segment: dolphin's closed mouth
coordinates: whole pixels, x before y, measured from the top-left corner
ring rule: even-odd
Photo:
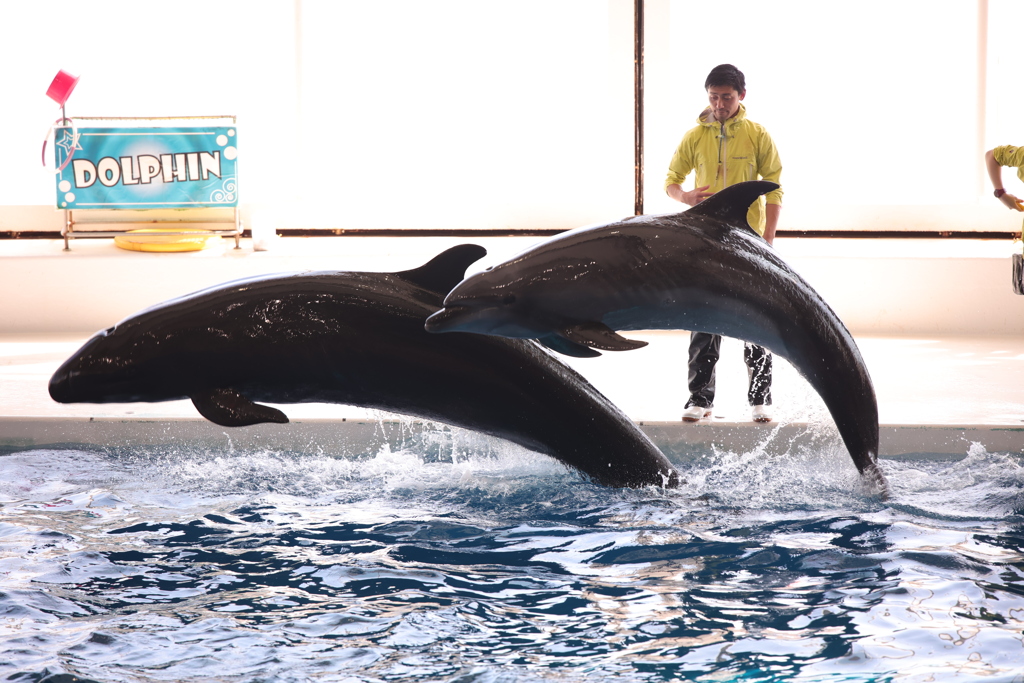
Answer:
[[[70,375],[66,372],[57,372],[51,379],[48,386],[48,390],[51,397],[54,401],[61,403],[69,403],[74,401],[74,396],[71,389],[71,380]]]
[[[428,317],[425,322],[424,327],[427,332],[434,333],[440,333],[453,331],[457,331],[457,327],[470,311],[469,307],[461,306],[448,306],[439,310]]]

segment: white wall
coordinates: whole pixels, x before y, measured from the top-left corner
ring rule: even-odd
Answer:
[[[4,159],[0,167],[0,205],[52,206],[56,197],[52,169],[42,169],[40,154],[45,131],[60,114],[60,108],[44,94],[59,68],[82,77],[66,105],[69,116],[166,116],[240,114],[244,123],[241,142],[247,159],[261,160],[247,171],[245,181],[252,198],[272,187],[270,169],[283,167],[292,151],[288,133],[295,130],[297,94],[294,49],[294,9],[291,2],[245,2],[241,0],[176,0],[172,3],[144,3],[127,0],[55,0],[42,3],[0,3],[0,86],[5,105],[0,112]]]
[[[313,191],[303,188],[302,222],[309,226],[379,228],[558,228],[620,215],[632,202],[632,81],[613,66],[622,41],[632,35],[632,23],[609,13],[620,4],[585,0],[524,0],[501,2],[475,0],[339,2],[327,0],[302,1],[303,161]]]
[[[0,296],[0,334],[33,334],[92,333],[150,305],[237,278],[280,272],[321,269],[393,272],[416,267],[443,250],[467,240],[457,237],[315,237],[284,240],[270,252],[254,252],[244,239],[242,249],[235,250],[227,239],[217,249],[179,254],[142,253],[118,249],[107,240],[75,240],[71,252],[63,252],[61,240],[0,241],[0,292],[17,292],[17,296]],[[883,240],[780,238],[775,245],[781,256],[817,290],[855,335],[999,336],[1024,334],[1024,297],[1012,294],[1009,241],[893,239]],[[541,239],[534,237],[492,237],[472,239],[486,248],[489,254],[471,267],[469,273],[510,258]]]
[[[60,67],[83,77],[67,106],[71,116],[239,114],[242,199],[254,221],[275,221],[275,227],[396,228],[565,228],[633,213],[632,0],[185,0],[161,4],[108,0],[0,4],[0,91],[6,95],[0,118],[5,154],[0,169],[0,230],[59,229],[59,216],[45,208],[54,200],[52,177],[38,162],[43,133],[60,111],[43,93]],[[1017,34],[1024,23],[1024,4],[1016,0],[864,0],[853,5],[805,0],[732,0],[727,9],[692,0],[647,0],[645,209],[650,213],[679,209],[661,193],[665,167],[675,145],[704,105],[703,79],[715,64],[731,61],[747,73],[749,112],[773,132],[783,157],[786,201],[781,228],[834,229],[1019,230],[1021,219],[993,201],[982,173],[981,152],[996,144],[1024,142],[1019,116],[1024,100],[1018,81]],[[1019,182],[1006,171],[1007,187]]]
[[[731,62],[746,73],[748,117],[766,126],[778,146],[783,162],[784,203],[813,209],[820,222],[849,207],[914,206],[938,214],[937,222],[947,222],[940,206],[974,204],[980,199],[983,149],[979,147],[978,3],[961,0],[861,0],[855,3],[825,3],[814,0],[789,0],[771,3],[758,0],[732,0],[720,15],[705,5],[678,0],[667,3],[668,54],[657,53],[658,60],[670,65],[647,82],[648,96],[658,102],[650,116],[651,209],[671,210],[679,205],[657,196],[664,174],[656,178],[653,170],[659,161],[664,168],[682,133],[693,125],[707,102],[702,84],[711,66]],[[783,227],[795,227],[786,212]],[[993,8],[997,20],[1004,8]]]

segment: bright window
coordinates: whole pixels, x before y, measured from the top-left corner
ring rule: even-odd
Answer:
[[[386,0],[341,3],[328,0],[305,0],[302,4],[302,169],[296,190],[304,200],[303,222],[313,226],[376,228],[558,228],[620,215],[632,205],[632,111],[630,71],[616,92],[610,55],[609,4],[590,0],[519,0],[513,2]],[[632,32],[631,12],[619,27],[627,41]]]
[[[923,205],[975,202],[982,160],[978,151],[977,10],[976,2],[923,0],[866,0],[852,4],[797,0],[774,3],[751,0],[731,0],[726,11],[679,0],[670,3],[668,70],[672,79],[649,82],[648,193],[652,205],[669,206],[658,197],[668,161],[684,131],[695,125],[698,114],[707,104],[703,83],[712,66],[731,62],[745,73],[748,91],[745,102],[749,118],[766,126],[776,142],[783,162],[784,205],[796,207],[815,205],[841,211],[850,206]]]
[[[279,228],[557,229],[626,216],[633,211],[633,0],[267,0],[184,0],[159,4],[120,0],[54,0],[0,8],[0,45],[4,163],[0,165],[0,229],[35,229],[6,219],[5,207],[50,208],[55,198],[52,177],[38,162],[44,129],[60,112],[43,92],[61,67],[83,78],[67,106],[71,116],[238,114],[242,203],[255,220],[275,214]],[[679,0],[647,0],[645,206],[647,213],[679,210],[661,191],[667,163],[680,138],[706,103],[702,82],[716,63],[733,62],[747,74],[749,115],[773,133],[784,162],[785,207],[781,228],[1014,229],[990,202],[980,153],[995,144],[1024,143],[1024,91],[1019,87],[1016,33],[1024,23],[1024,4],[1016,0],[869,0],[850,5],[812,0],[734,0],[723,6]],[[987,6],[988,26],[977,26]]]

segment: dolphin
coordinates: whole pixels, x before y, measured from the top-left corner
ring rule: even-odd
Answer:
[[[746,223],[747,208],[762,195],[779,186],[769,181],[751,181],[729,186],[688,210],[675,214],[631,217],[614,223],[575,229],[543,242],[502,263],[466,278],[445,297],[444,308],[427,318],[425,329],[435,333],[460,331],[514,338],[533,338],[557,352],[579,357],[600,355],[599,350],[632,350],[647,344],[618,335],[617,330],[666,329],[700,330],[753,342],[790,361],[822,397],[859,472],[876,493],[887,495],[887,483],[877,464],[879,437],[877,401],[867,367],[851,334],[821,296]]]
[[[202,417],[226,427],[289,422],[282,410],[258,403],[324,402],[357,405],[415,416],[493,435],[557,459],[601,484],[618,487],[677,486],[681,480],[672,465],[636,424],[577,373],[533,342],[465,334],[439,336],[427,334],[422,326],[426,317],[440,308],[443,295],[463,278],[467,267],[487,253],[481,246],[466,244],[449,249],[417,269],[394,273],[342,272],[304,272],[250,278],[226,283],[148,308],[93,336],[53,374],[48,387],[52,399],[64,403],[156,402],[190,398]]]

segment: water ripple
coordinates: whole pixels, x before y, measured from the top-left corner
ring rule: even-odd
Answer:
[[[883,463],[896,495],[886,505],[860,493],[850,464],[826,450],[767,458],[762,454],[711,453],[685,464],[688,486],[681,491],[647,490],[614,491],[593,486],[548,459],[496,443],[471,444],[453,452],[383,451],[352,458],[290,453],[189,453],[170,448],[141,451],[30,451],[7,456],[0,491],[0,673],[10,680],[179,681],[517,681],[670,680],[833,681],[1019,680],[1024,664],[1024,521],[1019,515],[1024,478],[1017,458],[974,447],[961,459]]]

